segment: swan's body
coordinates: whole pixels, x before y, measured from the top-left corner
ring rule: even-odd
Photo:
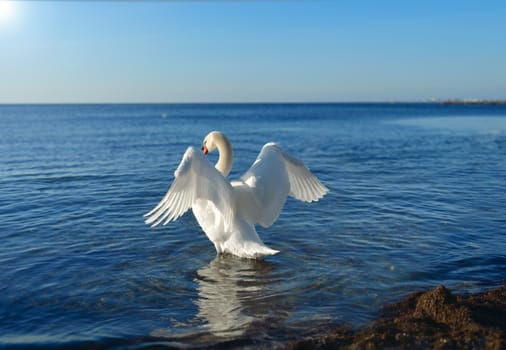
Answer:
[[[219,132],[211,132],[204,140],[201,153],[196,147],[189,147],[175,173],[175,178],[166,195],[154,209],[148,213],[146,223],[156,226],[162,222],[167,223],[178,218],[191,207],[195,217],[207,236],[214,243],[217,253],[227,253],[248,258],[257,258],[278,253],[264,244],[255,230],[256,223],[266,228],[271,226],[279,215],[288,195],[307,202],[318,201],[328,190],[307,168],[302,162],[289,156],[274,143],[265,144],[256,160],[247,172],[238,180],[230,181],[226,178],[232,167],[233,157],[232,148],[227,138]],[[219,156],[218,163],[214,167],[204,155],[211,151],[218,148]]]

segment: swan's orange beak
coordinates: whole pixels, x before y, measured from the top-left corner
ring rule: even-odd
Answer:
[[[204,145],[202,147],[202,153],[203,151],[204,155],[207,155],[209,151],[208,152],[208,148]]]

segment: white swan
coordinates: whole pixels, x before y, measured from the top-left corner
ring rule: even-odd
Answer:
[[[194,147],[188,147],[175,173],[175,178],[167,193],[155,208],[146,214],[146,223],[156,226],[164,221],[164,225],[180,217],[190,208],[205,233],[215,246],[217,253],[227,253],[246,258],[257,258],[278,253],[278,251],[268,247],[262,242],[255,229],[256,224],[266,227],[271,226],[279,215],[288,195],[305,202],[317,201],[329,191],[308,169],[302,162],[288,155],[274,143],[264,145],[253,165],[239,180],[230,181],[226,178],[232,168],[233,154],[230,142],[221,132],[213,131],[205,137],[201,151]],[[214,167],[204,155],[217,149],[219,153],[218,161]]]

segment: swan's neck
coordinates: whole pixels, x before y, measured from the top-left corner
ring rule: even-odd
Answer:
[[[233,152],[232,147],[228,139],[224,136],[214,141],[218,150],[219,156],[218,161],[215,166],[216,169],[222,173],[224,177],[228,176],[231,170],[233,162]]]

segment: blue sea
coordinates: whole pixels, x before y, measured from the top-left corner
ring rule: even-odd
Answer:
[[[360,328],[377,317],[382,306],[415,292],[443,284],[457,293],[480,292],[506,283],[506,106],[417,104],[129,104],[77,105],[1,105],[0,115],[0,348],[111,348],[134,349],[149,347],[189,348],[210,347],[275,347],[345,324]],[[237,178],[248,169],[265,142],[277,141],[285,151],[302,160],[330,191],[319,203],[302,203],[290,197],[275,225],[257,230],[266,244],[281,253],[261,261],[218,256],[190,212],[177,221],[154,229],[145,224],[143,215],[157,204],[172,182],[174,171],[188,145],[200,147],[203,138],[210,130],[221,130],[230,138],[236,156],[231,178]]]

